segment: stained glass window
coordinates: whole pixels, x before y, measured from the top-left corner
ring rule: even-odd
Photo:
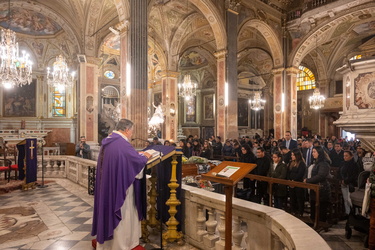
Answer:
[[[105,77],[109,79],[114,79],[115,75],[113,71],[105,71],[104,74]]]
[[[66,97],[65,88],[54,88],[53,94],[52,99],[53,97],[52,104],[53,102],[52,112],[52,116],[55,117],[65,117],[66,115]]]
[[[355,55],[357,56],[353,56],[353,57],[349,59],[350,61],[357,60],[362,58],[362,55]]]
[[[308,90],[315,89],[316,87],[315,75],[311,72],[311,70],[303,66],[299,66],[299,72],[297,75],[297,91],[304,90]]]

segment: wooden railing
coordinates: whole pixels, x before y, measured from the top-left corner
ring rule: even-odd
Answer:
[[[315,215],[314,228],[318,228],[319,218],[319,214],[320,204],[319,200],[320,196],[319,190],[320,186],[316,184],[312,184],[301,182],[287,180],[268,177],[250,174],[249,173],[246,177],[253,180],[257,180],[261,181],[268,182],[269,192],[270,194],[272,194],[272,188],[273,184],[280,184],[291,187],[298,187],[306,189],[314,190],[316,195],[315,211]],[[269,197],[269,203],[271,207],[272,205],[272,195],[271,195]]]

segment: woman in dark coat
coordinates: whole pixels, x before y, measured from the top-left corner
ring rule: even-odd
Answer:
[[[305,162],[303,158],[300,150],[296,148],[292,150],[291,157],[291,161],[289,164],[287,178],[289,180],[299,182],[303,182],[304,176],[305,176],[306,166]],[[304,208],[304,200],[305,202],[304,193],[304,189],[297,187],[289,187],[289,191],[291,210],[292,213],[298,216],[303,216]]]
[[[249,163],[256,163],[256,158],[248,144],[244,144],[241,148],[242,153],[241,154],[240,158],[240,162]],[[251,188],[253,192],[255,189],[255,179],[254,181],[250,181],[250,179],[246,178],[244,178],[243,183],[244,189],[246,189]],[[254,170],[250,173],[253,174],[254,174],[253,172]]]
[[[311,177],[306,178],[305,181],[307,183],[316,184],[320,184],[320,208],[319,215],[320,221],[326,222],[327,218],[327,213],[328,209],[331,199],[331,190],[330,185],[328,181],[330,174],[330,166],[327,159],[325,155],[324,149],[320,146],[315,146],[312,151],[312,155],[314,159],[314,166],[310,166],[312,167],[311,173]],[[310,217],[313,221],[315,218],[315,206],[316,200],[315,193],[312,189],[310,192],[310,201],[311,213]]]
[[[281,179],[286,179],[287,175],[287,167],[282,161],[282,155],[280,152],[276,152],[272,154],[272,158],[273,162],[271,165],[268,173],[268,177],[276,178]],[[272,189],[272,193],[274,197],[274,207],[276,208],[283,209],[284,207],[285,199],[286,201],[287,190],[285,185],[278,184],[274,184]]]
[[[205,140],[200,156],[201,157],[207,158],[208,159],[212,159],[212,149],[210,143],[206,140]]]
[[[351,151],[344,151],[344,160],[343,164],[340,169],[341,188],[344,202],[345,210],[346,214],[349,215],[350,211],[350,209],[352,205],[350,197],[350,192],[349,187],[354,188],[356,185],[356,183],[358,175],[358,170],[356,162],[354,161],[353,154]],[[353,189],[352,192],[354,191]]]

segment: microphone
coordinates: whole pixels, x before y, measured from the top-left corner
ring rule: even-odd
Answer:
[[[150,142],[147,140],[145,140],[141,138],[132,138],[132,140],[130,141],[140,140],[144,142]]]

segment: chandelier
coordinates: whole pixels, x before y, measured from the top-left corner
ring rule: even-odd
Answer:
[[[266,101],[263,99],[261,99],[261,93],[262,92],[258,91],[254,93],[254,97],[252,101],[250,98],[249,102],[250,104],[250,108],[255,111],[258,111],[265,108],[264,107]]]
[[[189,101],[192,97],[196,96],[196,92],[197,84],[191,82],[190,75],[185,75],[184,78],[184,82],[178,84],[179,95],[184,98],[185,98],[186,101]]]
[[[2,84],[5,88],[10,88],[22,86],[31,83],[32,77],[32,63],[30,59],[28,54],[24,51],[22,51],[22,56],[19,56],[19,47],[16,41],[16,33],[9,29],[1,29],[0,54],[0,80]]]
[[[309,97],[309,102],[311,110],[312,109],[316,109],[316,110],[321,108],[325,106],[324,105],[325,97],[321,95],[318,88],[315,88],[315,89],[312,96]]]
[[[74,84],[75,76],[75,72],[70,73],[65,58],[61,55],[59,55],[56,59],[56,60],[53,64],[53,72],[48,66],[47,71],[47,83],[52,86],[58,88],[63,88],[63,89],[72,87]]]

